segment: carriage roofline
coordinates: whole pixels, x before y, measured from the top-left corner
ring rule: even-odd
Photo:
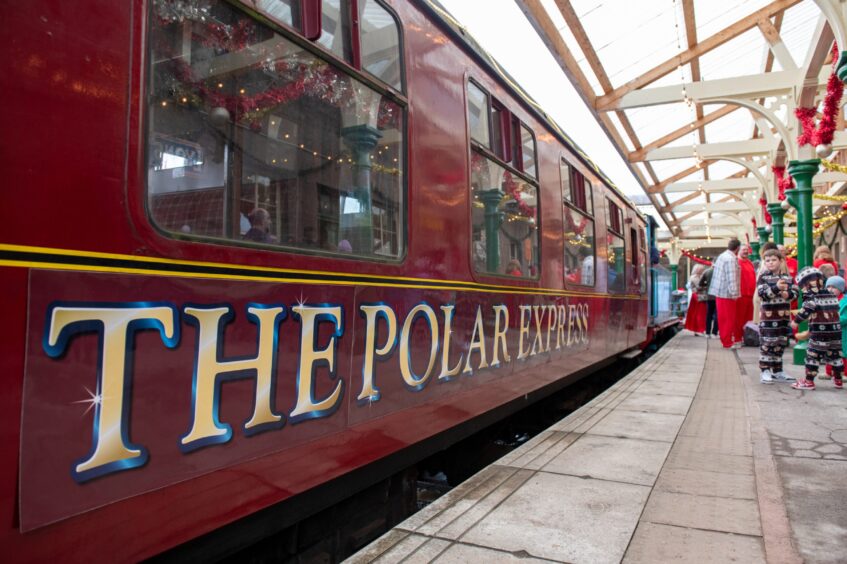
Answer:
[[[600,168],[564,131],[495,59],[485,51],[467,30],[442,6],[438,0],[415,0],[424,7],[429,15],[446,29],[457,43],[463,47],[489,72],[503,84],[511,93],[515,95],[536,118],[547,126],[552,133],[558,137],[560,141],[573,151],[583,163],[596,173],[611,190],[624,201],[643,220],[644,216],[631,201]]]

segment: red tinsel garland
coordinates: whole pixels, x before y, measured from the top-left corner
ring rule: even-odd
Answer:
[[[712,262],[695,256],[685,249],[681,250],[681,254],[696,263],[711,266]]]
[[[518,183],[513,178],[511,172],[505,172],[503,176],[503,186],[506,192],[516,203],[522,215],[531,218],[535,218],[535,209],[526,204],[522,199],[518,187]]]
[[[767,201],[764,195],[762,195],[759,200],[759,205],[761,206],[763,214],[766,224],[770,225],[772,222],[772,218],[767,209]]]
[[[785,191],[794,187],[793,179],[789,176],[785,175],[786,168],[784,167],[773,166],[772,170],[776,177],[778,190],[778,200],[782,201],[786,199]]]
[[[838,45],[833,43],[832,54],[832,60],[833,70],[827,82],[827,92],[824,100],[822,116],[817,128],[815,127],[816,108],[795,108],[795,115],[800,123],[801,132],[797,139],[798,145],[810,144],[815,145],[828,145],[832,143],[836,127],[836,123],[840,102],[843,95],[844,85],[835,73],[835,68],[838,58]]]

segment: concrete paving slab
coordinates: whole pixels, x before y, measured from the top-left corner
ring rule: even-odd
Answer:
[[[663,491],[696,495],[707,495],[740,499],[756,500],[756,485],[754,477],[750,474],[734,474],[711,472],[695,469],[664,468],[656,484],[656,489]]]
[[[642,521],[654,523],[757,536],[762,535],[757,502],[750,500],[667,492],[654,490],[645,508]]]
[[[654,413],[648,413],[624,410],[619,408],[608,415],[586,432],[592,434],[669,442],[673,442],[685,417],[681,415]]]
[[[557,456],[543,468],[545,472],[552,472],[581,477],[588,477],[649,486],[654,484],[670,449],[669,443],[586,434],[561,454]]]
[[[423,537],[428,540],[414,551],[407,555],[402,561],[406,564],[428,564],[437,558],[447,550],[449,549],[451,542],[442,539]],[[379,564],[392,564],[402,560],[386,557]]]
[[[530,478],[533,474],[525,469],[516,473],[496,489],[470,506],[462,512],[452,511],[452,507],[420,529],[420,531],[426,533],[428,529],[431,533],[445,539],[457,540],[482,519]]]
[[[534,460],[541,456],[546,454],[553,450],[557,453],[562,451],[580,436],[579,434],[557,431],[548,430],[541,433],[523,445],[521,449],[516,449],[502,457],[496,464],[525,468],[532,464]],[[534,469],[541,468],[539,466]]]
[[[701,376],[702,366],[699,368],[687,368],[681,367],[654,372],[645,380],[649,382],[674,382],[699,383]]]
[[[651,393],[661,395],[679,395],[689,397],[693,397],[697,391],[699,383],[691,382],[658,382],[645,380],[635,391],[645,393]]]
[[[676,441],[668,457],[665,467],[698,470],[720,473],[753,475],[753,463],[752,456],[742,456],[703,452],[697,449],[697,441]]]
[[[730,562],[736,562],[744,564],[756,564],[766,562],[762,540],[756,537],[711,531],[707,531],[642,522],[638,527],[623,562],[627,564],[651,564],[667,562],[678,564],[722,564]]]
[[[650,491],[648,487],[539,472],[464,536],[462,542],[491,547],[509,552],[524,551],[536,557],[575,563],[615,563],[620,562]],[[552,492],[567,492],[567,495],[552,495]]]
[[[451,546],[437,558],[434,562],[438,564],[492,563],[539,564],[553,562],[549,560],[530,557],[524,553],[514,554],[481,547],[458,543]]]
[[[656,413],[661,413],[683,415],[687,413],[692,401],[691,397],[651,394],[637,392],[633,392],[620,404],[620,408],[632,411],[644,411]]]
[[[399,548],[408,537],[412,536],[407,532],[394,529],[390,531],[366,547],[349,558],[345,562],[352,564],[362,564],[379,561],[378,559],[382,556],[393,552],[398,560],[403,558],[407,554],[426,541],[427,537],[418,537],[418,539],[414,539],[406,546],[409,548]]]
[[[842,564],[847,561],[847,478],[847,462],[839,461],[815,460],[781,457],[775,457],[778,471],[783,481],[789,518],[799,552],[807,562]]]

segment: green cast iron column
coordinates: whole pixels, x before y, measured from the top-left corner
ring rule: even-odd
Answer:
[[[757,230],[757,234],[758,232],[760,242],[760,246],[762,246],[769,241],[769,233],[768,233],[766,228],[764,227],[758,227]]]
[[[760,243],[757,241],[751,241],[750,245],[753,251],[753,259],[755,260],[756,256],[760,258]]]
[[[678,290],[678,264],[670,264],[671,278],[671,285],[672,291]]]
[[[790,161],[788,168],[788,172],[794,180],[796,188],[786,191],[789,202],[797,211],[797,251],[798,271],[805,267],[812,265],[813,242],[812,237],[813,226],[812,205],[813,190],[812,185],[812,178],[818,171],[820,162],[819,158],[810,160]],[[807,346],[807,342],[803,341],[794,347],[793,359],[796,366],[804,364]],[[807,331],[807,323],[802,323],[799,331]]]
[[[772,203],[767,204],[767,210],[772,217],[772,221],[771,225],[772,229],[773,242],[779,245],[784,244],[784,222],[783,222],[785,211],[782,207],[780,202]]]

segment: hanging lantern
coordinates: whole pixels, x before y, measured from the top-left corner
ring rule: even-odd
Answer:
[[[833,153],[833,148],[831,144],[820,144],[816,146],[816,153],[819,158],[827,158]]]

